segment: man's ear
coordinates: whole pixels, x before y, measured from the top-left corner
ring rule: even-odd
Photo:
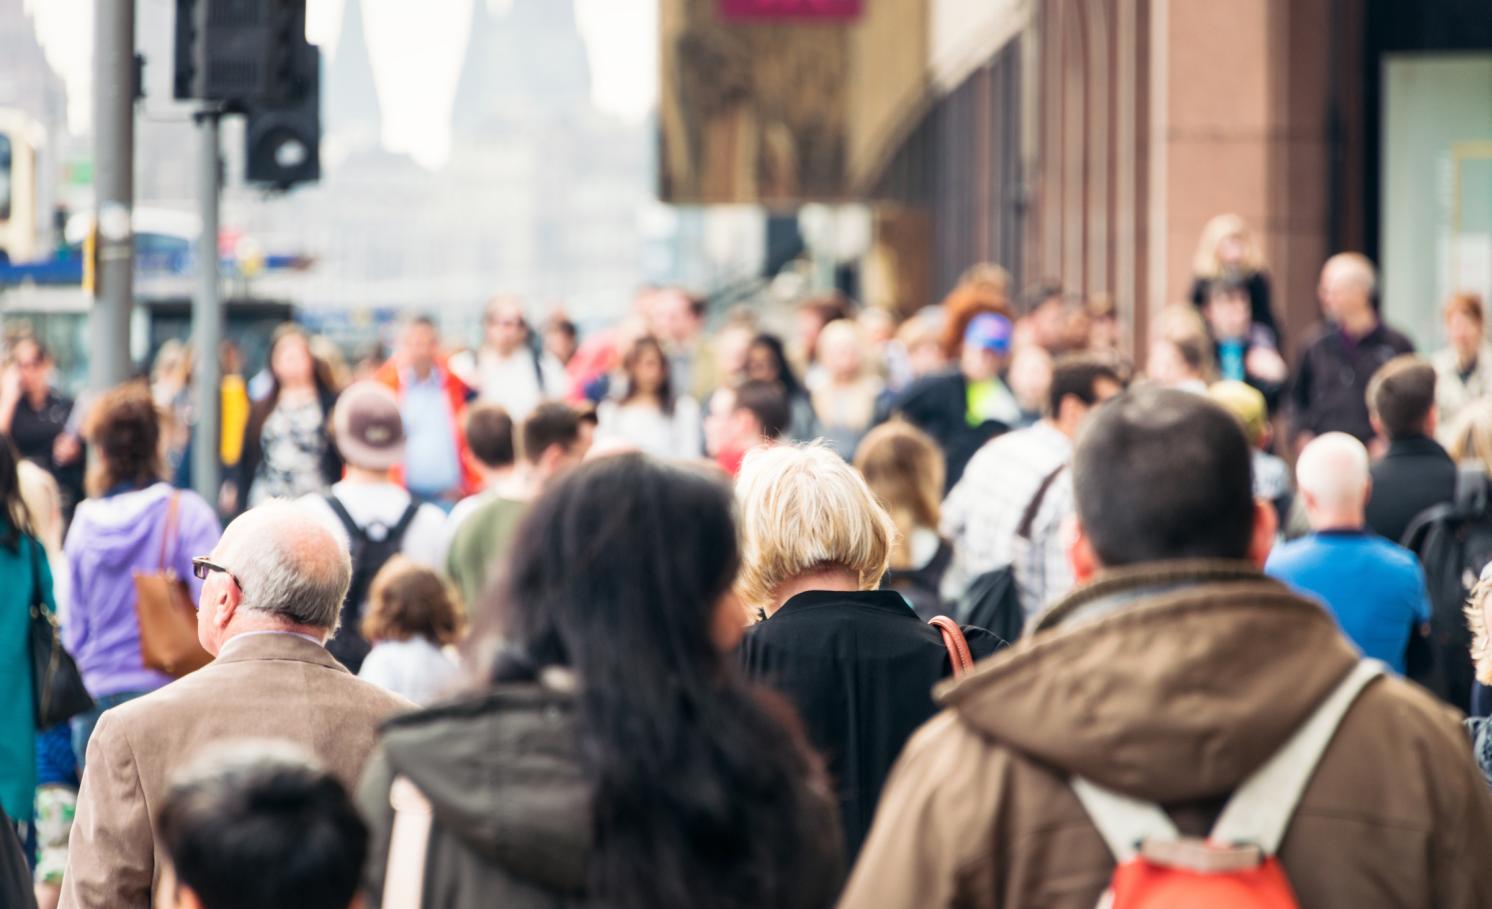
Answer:
[[[1249,560],[1262,570],[1273,547],[1278,529],[1278,517],[1272,502],[1257,497],[1254,501],[1254,520],[1248,555]]]
[[[1388,435],[1381,421],[1376,414],[1370,414],[1370,424],[1376,436],[1387,439]]]
[[[241,602],[242,594],[236,582],[222,585],[223,592],[220,596],[216,611],[212,617],[213,623],[220,629],[226,628],[233,618]]]
[[[1102,566],[1080,521],[1074,519],[1067,551],[1075,581],[1079,584],[1086,583],[1099,573]]]

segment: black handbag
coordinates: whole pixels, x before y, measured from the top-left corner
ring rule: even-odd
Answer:
[[[85,686],[77,666],[62,644],[60,629],[54,615],[47,608],[41,589],[39,555],[41,544],[33,539],[29,541],[32,547],[32,568],[33,580],[30,610],[29,640],[35,721],[37,729],[48,729],[92,709],[95,705]]]

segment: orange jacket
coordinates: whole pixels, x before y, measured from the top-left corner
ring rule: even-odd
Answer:
[[[461,467],[462,495],[471,495],[481,490],[482,483],[473,463],[463,430],[463,419],[465,410],[474,393],[463,381],[450,372],[443,362],[436,365],[441,372],[443,386],[449,403],[452,416],[452,430]],[[403,397],[402,379],[398,367],[392,359],[378,370],[373,379],[391,388],[402,403]],[[395,469],[394,480],[402,485],[405,483],[403,465]]]

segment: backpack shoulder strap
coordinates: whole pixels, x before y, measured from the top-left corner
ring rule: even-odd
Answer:
[[[1139,854],[1139,847],[1146,840],[1176,841],[1180,838],[1179,832],[1167,814],[1157,805],[1130,797],[1100,786],[1085,778],[1075,776],[1070,779],[1070,786],[1105,842],[1117,863],[1121,864],[1131,860]]]
[[[329,494],[324,497],[326,503],[344,527],[352,540],[362,540],[365,536],[363,528],[359,526],[350,514],[343,503],[334,495]]]
[[[1035,519],[1046,496],[1052,486],[1068,465],[1064,463],[1043,478],[1037,490],[1024,511],[1016,531],[1017,536],[1026,540],[1030,539]]]
[[[1212,833],[1211,839],[1224,844],[1253,843],[1267,855],[1275,855],[1300,798],[1342,720],[1364,687],[1383,673],[1383,665],[1376,661],[1362,660],[1358,664],[1273,757],[1268,760],[1243,783],[1226,805]]]
[[[412,498],[397,522],[390,531],[387,539],[396,543],[400,542],[423,505],[420,501]]]

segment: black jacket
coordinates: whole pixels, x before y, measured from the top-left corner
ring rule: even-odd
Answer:
[[[1372,490],[1366,513],[1367,524],[1376,533],[1398,544],[1412,520],[1427,508],[1452,501],[1455,493],[1456,466],[1444,449],[1432,439],[1422,436],[1391,441],[1385,456],[1372,465]]]
[[[878,415],[881,420],[899,415],[932,437],[942,450],[945,460],[945,493],[953,488],[972,456],[985,442],[1009,429],[1004,423],[990,420],[978,426],[969,426],[968,419],[967,381],[959,370],[922,377],[885,404],[885,412]]]
[[[881,590],[856,592],[809,591],[793,597],[768,619],[748,629],[739,652],[747,674],[776,688],[797,708],[811,742],[822,752],[840,796],[846,859],[852,862],[868,832],[882,787],[895,760],[915,729],[937,712],[930,689],[953,672],[940,632],[921,621],[897,591]],[[984,631],[967,629],[970,650],[976,659],[993,653],[999,641]]]
[[[1363,338],[1351,343],[1340,329],[1330,324],[1319,327],[1302,348],[1289,394],[1295,434],[1305,431],[1317,435],[1333,431],[1346,432],[1365,442],[1373,437],[1365,396],[1368,383],[1374,373],[1394,356],[1413,352],[1413,346],[1407,337],[1381,323]]]

